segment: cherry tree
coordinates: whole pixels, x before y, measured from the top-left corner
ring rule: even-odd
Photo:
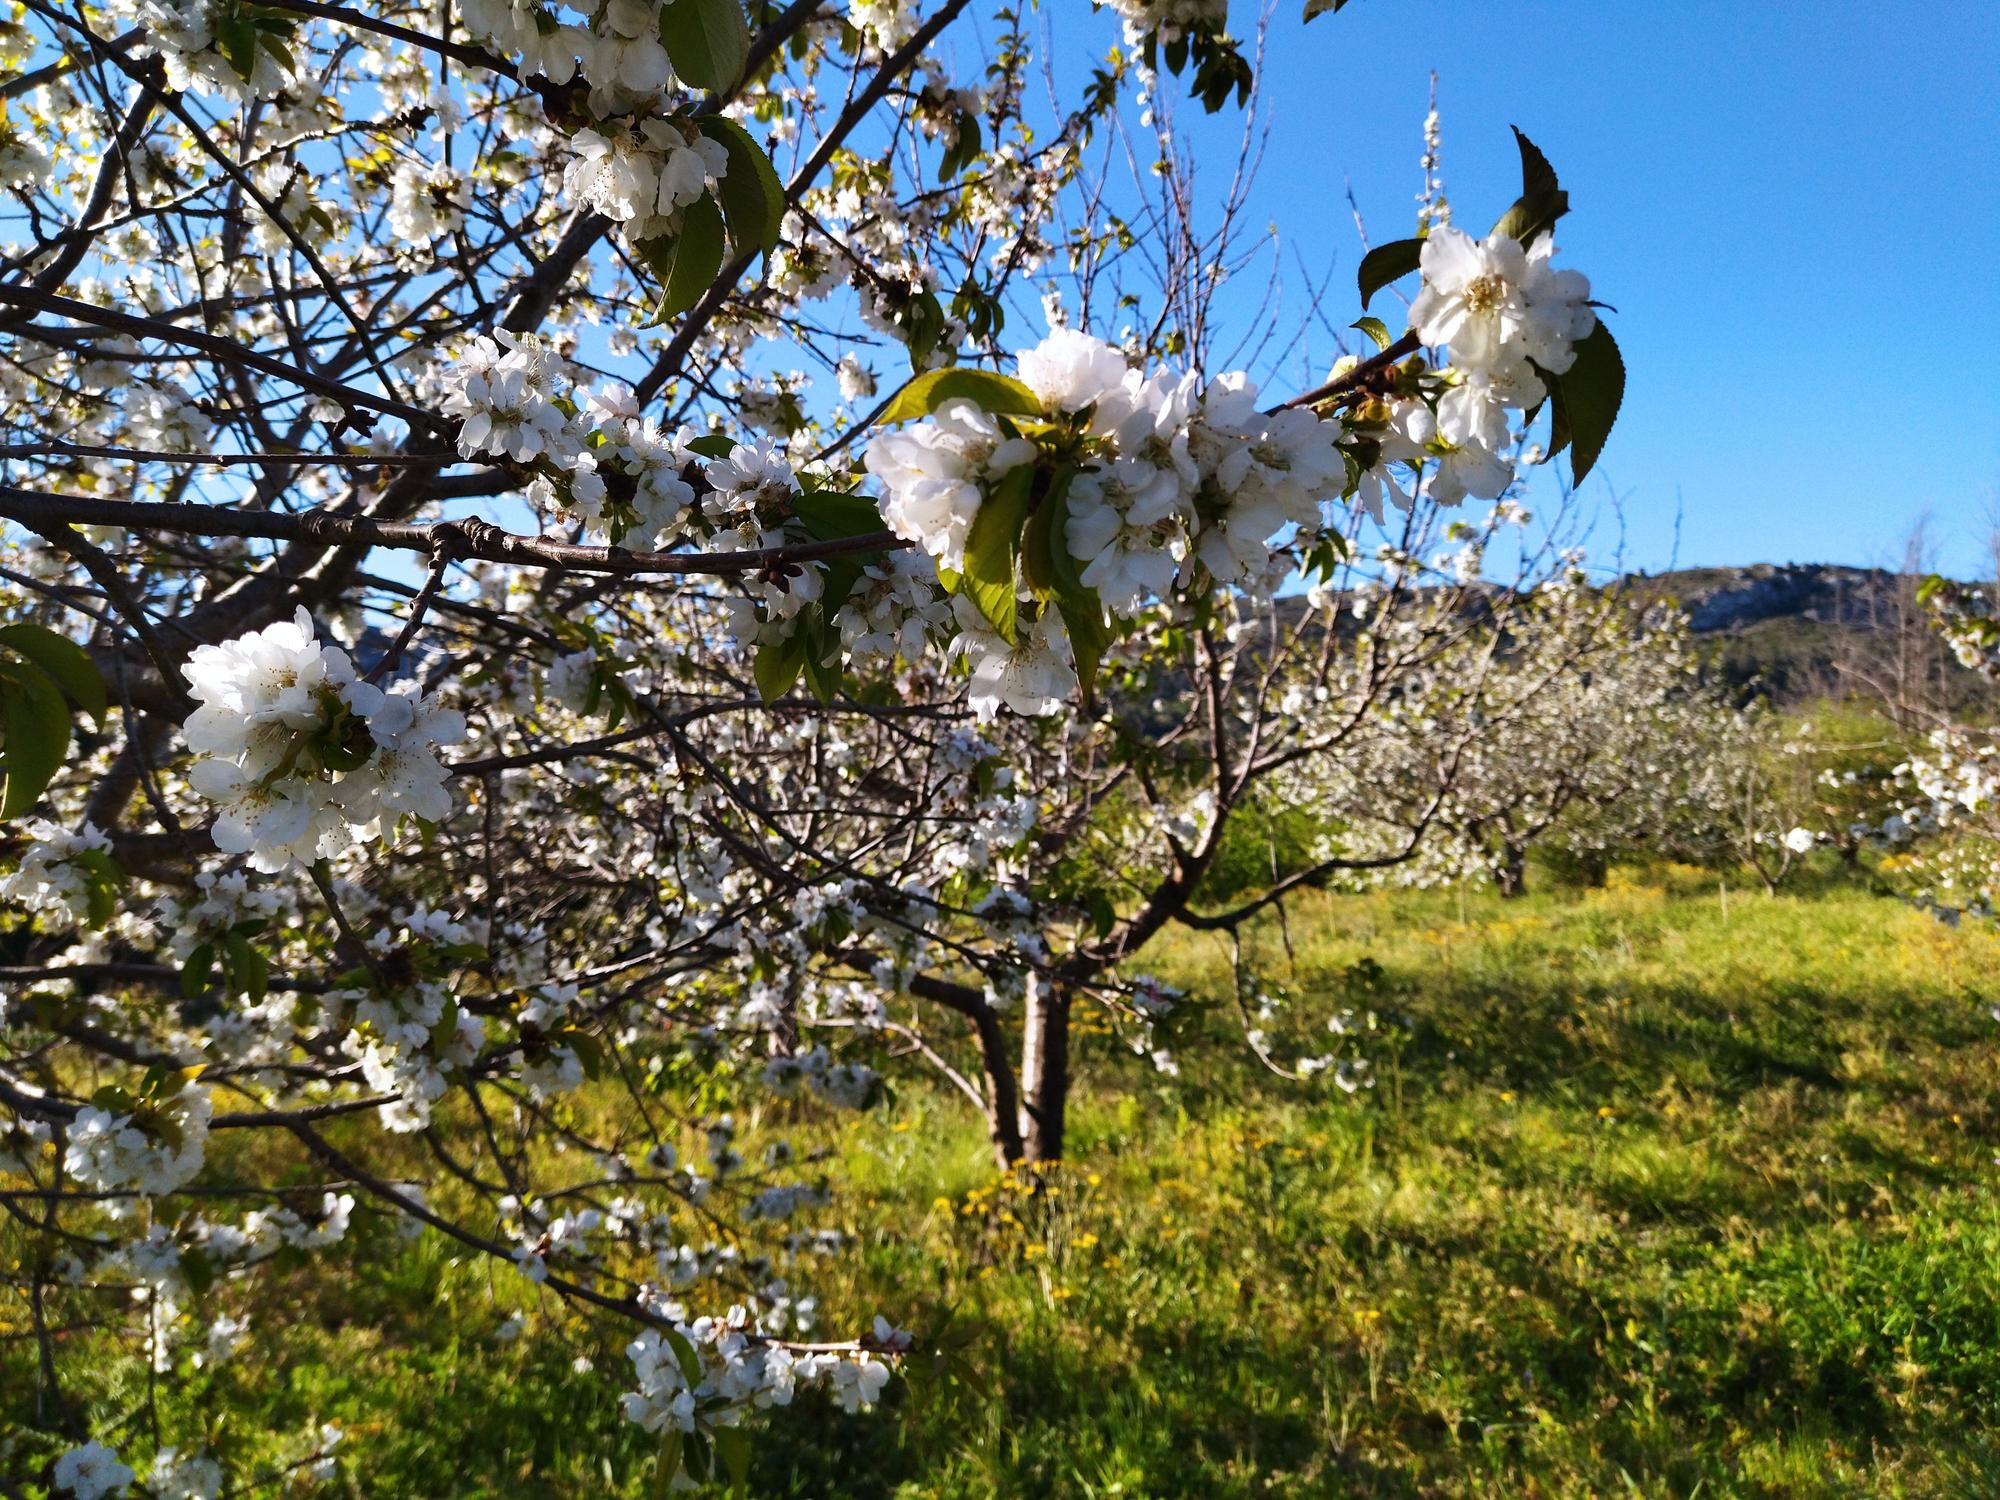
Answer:
[[[1954,924],[1968,917],[1989,921],[2000,906],[2000,744],[1989,725],[1940,718],[1892,771],[1887,808],[1873,807],[1874,815],[1858,831],[1866,846],[1884,853],[1903,893],[1917,905]],[[1934,577],[1924,582],[1918,594],[1932,625],[1959,664],[1988,682],[2000,681],[2000,625],[1989,592]]]
[[[1723,792],[1714,774],[1735,713],[1704,680],[1682,616],[1668,605],[1639,602],[1620,589],[1592,586],[1577,553],[1525,551],[1517,578],[1504,584],[1482,578],[1475,559],[1493,544],[1493,535],[1463,533],[1463,553],[1453,571],[1478,581],[1467,589],[1432,588],[1423,615],[1398,622],[1401,629],[1427,641],[1427,651],[1371,705],[1365,726],[1328,763],[1302,767],[1288,793],[1319,816],[1327,845],[1403,884],[1489,878],[1506,897],[1525,891],[1529,850],[1549,846],[1588,868],[1633,849],[1688,853],[1710,841]],[[1503,519],[1502,537],[1526,524],[1519,512]]]
[[[1506,525],[1531,422],[1583,478],[1616,417],[1623,367],[1584,277],[1554,260],[1567,194],[1525,136],[1521,195],[1484,236],[1461,231],[1443,199],[1358,265],[1359,301],[1415,277],[1405,331],[1362,315],[1351,354],[1273,389],[1214,364],[1217,284],[1252,242],[1239,190],[1205,221],[1171,125],[1177,102],[1254,110],[1254,49],[1230,36],[1224,0],[1116,0],[1104,57],[1072,99],[1040,100],[1032,13],[953,0],[494,0],[357,8],[311,0],[23,0],[5,46],[4,453],[0,715],[6,921],[0,943],[0,1193],[39,1366],[36,1481],[71,1494],[218,1494],[242,1458],[181,1433],[138,1444],[53,1336],[139,1308],[136,1356],[162,1375],[229,1357],[270,1264],[351,1241],[433,1233],[579,1309],[632,1324],[626,1417],[658,1438],[661,1482],[742,1474],[757,1417],[814,1388],[853,1411],[874,1405],[913,1338],[893,1325],[817,1330],[811,1266],[840,1243],[814,1216],[839,1186],[784,1137],[736,1119],[875,1106],[894,1068],[925,1068],[964,1095],[1008,1163],[1063,1155],[1073,1011],[1094,1005],[1161,1067],[1177,997],[1139,966],[1169,924],[1226,931],[1357,862],[1340,851],[1215,910],[1196,899],[1233,816],[1300,768],[1338,766],[1374,716],[1474,630],[1430,582],[1476,590],[1476,537]],[[257,1461],[323,1477],[344,1461],[337,1429],[263,1440]],[[1114,190],[1113,144],[1145,130],[1163,168]]]

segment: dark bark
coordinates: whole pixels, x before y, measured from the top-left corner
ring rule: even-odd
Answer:
[[[1025,1005],[1021,1079],[1022,1096],[1020,1135],[1024,1159],[1037,1163],[1061,1160],[1065,1147],[1067,1093],[1070,1085],[1069,1051],[1069,1023],[1071,999],[1068,989],[1031,975]]]
[[[980,1050],[989,1130],[997,1166],[1003,1169],[1023,1159],[1022,1129],[1025,1113],[1020,1106],[1020,1095],[1006,1037],[996,1014],[980,992],[970,987],[930,976],[918,976],[912,986],[913,994],[943,1004],[966,1018],[973,1026]]]

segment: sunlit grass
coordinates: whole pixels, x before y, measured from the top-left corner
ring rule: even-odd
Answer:
[[[1318,1046],[1330,1010],[1376,1011],[1377,1087],[1356,1096],[1289,1085],[1254,1066],[1242,1046],[1221,945],[1188,935],[1150,957],[1191,995],[1176,1080],[1156,1076],[1107,1037],[1083,1040],[1071,1159],[1038,1182],[995,1175],[982,1128],[952,1093],[914,1085],[861,1121],[741,1107],[747,1140],[774,1129],[835,1154],[833,1223],[855,1236],[851,1253],[821,1263],[822,1328],[848,1330],[880,1311],[951,1342],[957,1379],[924,1373],[871,1418],[805,1402],[775,1425],[756,1468],[761,1493],[801,1496],[1497,1496],[1976,1495],[2000,1493],[2000,1447],[1983,1436],[2000,1416],[2000,1123],[1994,1095],[2000,939],[1953,929],[1838,879],[1773,899],[1673,869],[1509,903],[1456,893],[1308,898],[1249,937],[1253,967],[1289,998],[1279,1033]],[[235,1432],[294,1432],[331,1417],[349,1424],[348,1471],[358,1494],[645,1495],[648,1445],[619,1421],[620,1339],[517,1277],[426,1235],[400,1254],[284,1270],[289,1327],[218,1372]],[[100,1386],[137,1401],[144,1373],[106,1360]],[[517,1343],[493,1337],[513,1308],[531,1315]]]

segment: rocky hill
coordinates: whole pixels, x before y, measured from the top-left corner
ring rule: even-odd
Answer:
[[[1623,582],[1643,594],[1674,599],[1688,613],[1693,630],[1712,643],[1718,668],[1731,680],[1745,685],[1756,682],[1782,701],[1832,694],[1922,692],[1956,705],[1976,695],[1978,681],[1953,663],[1928,628],[1914,597],[1920,579],[1909,574],[1828,564],[1760,564],[1734,568],[1698,568],[1630,576]]]

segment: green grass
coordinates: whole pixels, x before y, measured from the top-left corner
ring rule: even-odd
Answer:
[[[872,1418],[802,1401],[760,1445],[755,1490],[783,1496],[1974,1496],[2000,1494],[2000,1177],[1995,1076],[2000,937],[1945,928],[1884,898],[1833,883],[1772,899],[1674,870],[1510,903],[1458,894],[1312,898],[1251,937],[1251,955],[1266,983],[1284,987],[1299,1035],[1338,1005],[1385,1020],[1369,1042],[1379,1086],[1353,1097],[1293,1086],[1256,1068],[1242,1049],[1221,947],[1192,937],[1158,954],[1158,971],[1201,996],[1176,1042],[1184,1074],[1160,1079],[1103,1038],[1085,1038],[1071,1158],[1038,1194],[994,1178],[978,1125],[945,1093],[906,1087],[890,1109],[819,1137],[842,1157],[832,1221],[857,1235],[854,1252],[823,1264],[823,1328],[843,1330],[881,1310],[921,1330],[951,1318],[963,1379],[914,1381]],[[618,1420],[619,1342],[512,1277],[457,1258],[428,1236],[381,1267],[302,1269],[285,1332],[219,1372],[235,1429],[298,1433],[309,1420],[344,1419],[354,1494],[590,1496],[647,1494],[646,1445]],[[516,1305],[536,1314],[528,1336],[505,1346],[483,1334]],[[144,1374],[108,1361],[99,1379],[134,1400]]]

